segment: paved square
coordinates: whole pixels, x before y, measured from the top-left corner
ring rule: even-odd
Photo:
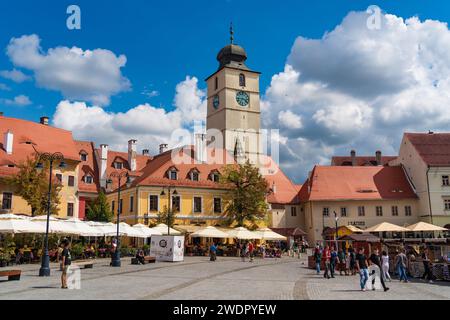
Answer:
[[[306,269],[306,260],[287,257],[279,259],[255,259],[252,263],[231,257],[218,257],[217,262],[210,262],[208,257],[186,257],[184,262],[175,263],[161,262],[144,265],[131,265],[129,258],[122,259],[122,268],[113,268],[109,266],[109,260],[102,259],[96,260],[93,269],[81,269],[81,290],[60,290],[60,273],[56,264],[52,264],[52,275],[48,278],[37,277],[39,265],[27,265],[16,267],[23,271],[21,281],[0,281],[0,299],[48,299],[52,300],[59,299],[67,300],[76,299],[186,299],[190,300],[203,299],[242,299],[257,300],[266,299],[270,300],[287,299],[313,300],[330,299],[356,300],[401,299],[450,299],[450,282],[438,282],[431,284],[416,280],[406,284],[394,280],[388,284],[391,291],[359,292],[359,276],[338,276],[334,279],[324,279],[322,275],[316,275],[314,270]]]

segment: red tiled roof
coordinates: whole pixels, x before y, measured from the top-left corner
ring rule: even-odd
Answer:
[[[275,185],[275,192],[271,192],[267,197],[268,202],[272,204],[293,204],[299,202],[298,193],[301,186],[294,184],[284,173],[275,162],[272,158],[266,156],[262,159],[268,165],[262,168],[263,175],[268,183],[269,188],[273,189]],[[265,167],[269,167],[272,169],[268,170]]]
[[[357,167],[358,166],[366,166],[377,165],[376,162],[376,157],[374,156],[356,156],[355,158]],[[333,156],[331,160],[331,165],[334,166],[339,166],[350,165],[352,164],[352,160],[351,156]],[[382,156],[381,159],[382,165],[384,166],[388,165],[388,162],[393,160],[397,158],[397,156]]]
[[[388,167],[378,166],[374,167],[342,166],[315,166],[311,174],[311,178],[304,183],[299,193],[301,201],[341,200],[365,200],[396,199],[415,198],[417,197],[404,174],[403,170],[400,166],[392,167]]]
[[[100,188],[99,183],[99,171],[95,157],[94,149],[94,143],[85,141],[74,141],[77,147],[78,153],[85,152],[87,155],[87,161],[81,161],[79,166],[78,183],[78,189],[82,192],[95,193],[99,192]],[[84,182],[83,177],[87,174],[93,177],[93,183],[89,184]]]
[[[27,157],[34,157],[35,153],[33,145],[38,152],[61,152],[67,160],[79,161],[79,157],[76,146],[70,131],[65,130],[42,124],[25,120],[0,116],[0,130],[1,136],[0,161],[5,164],[9,164],[13,163],[17,165],[21,162],[25,161]],[[12,154],[7,154],[3,145],[3,136],[9,129],[13,134],[13,147]]]
[[[450,166],[450,133],[404,133],[405,137],[409,140],[425,163],[431,166]]]

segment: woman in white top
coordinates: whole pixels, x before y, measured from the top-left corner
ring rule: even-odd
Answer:
[[[389,280],[391,283],[391,278],[389,272],[389,257],[386,251],[383,251],[382,254],[382,258],[381,256],[382,262],[382,273],[385,280]]]

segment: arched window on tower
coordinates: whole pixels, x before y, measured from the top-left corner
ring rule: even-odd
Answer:
[[[246,82],[245,75],[241,73],[239,76],[239,85],[241,86],[245,86],[246,84]]]
[[[215,90],[219,89],[218,88],[218,79],[219,78],[215,77]]]

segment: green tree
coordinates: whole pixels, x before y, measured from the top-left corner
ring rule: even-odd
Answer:
[[[157,223],[163,223],[171,227],[173,226],[175,220],[175,216],[173,210],[169,210],[167,206],[164,206],[162,211],[160,211],[157,215],[157,219],[156,217]]]
[[[225,209],[224,214],[227,218],[227,223],[230,225],[236,222],[238,226],[244,226],[246,220],[254,225],[256,220],[265,219],[268,207],[266,200],[266,196],[268,188],[267,182],[260,173],[258,168],[248,162],[236,165],[229,165],[224,168],[219,182],[224,186],[230,189],[231,196],[231,200]]]
[[[32,215],[42,215],[47,214],[48,191],[49,177],[49,163],[44,163],[44,168],[40,170],[36,169],[37,159],[27,158],[28,159],[18,165],[18,173],[10,177],[4,178],[6,179],[6,183],[13,187],[16,195],[21,196],[30,206],[32,210]],[[51,214],[57,214],[60,201],[60,197],[59,193],[62,187],[56,177],[52,177],[52,184],[50,210]]]
[[[110,208],[109,204],[107,200],[106,195],[101,190],[98,196],[92,203],[88,204],[88,209],[86,214],[86,218],[91,221],[108,222],[112,221],[113,215],[114,215]]]

